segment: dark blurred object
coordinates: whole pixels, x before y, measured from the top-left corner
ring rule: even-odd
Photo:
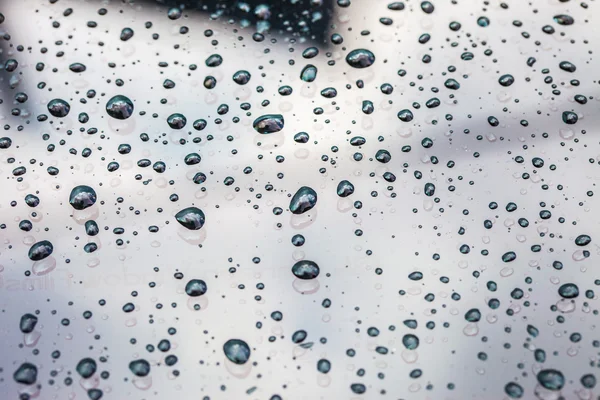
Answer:
[[[193,10],[210,13],[212,19],[219,20],[232,20],[244,27],[251,27],[261,33],[275,33],[283,36],[301,38],[321,43],[325,42],[327,33],[333,13],[333,0],[278,0],[264,1],[258,0],[236,1],[212,0],[144,0],[145,2],[180,8],[184,14],[186,10]]]

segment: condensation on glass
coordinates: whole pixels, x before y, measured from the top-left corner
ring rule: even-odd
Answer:
[[[599,222],[596,187],[600,179],[597,40],[599,11],[595,1],[556,0],[512,1],[407,1],[327,0],[168,2],[143,1],[3,0],[0,12],[0,105],[3,130],[0,134],[0,344],[0,397],[4,399],[407,399],[597,399],[598,350]]]

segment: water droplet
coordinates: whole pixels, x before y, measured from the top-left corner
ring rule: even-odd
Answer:
[[[320,268],[315,262],[307,260],[300,260],[293,265],[292,269],[292,273],[298,278],[302,280],[309,280],[314,279],[318,276],[320,272]]]
[[[351,67],[360,69],[370,67],[375,62],[375,58],[374,54],[370,51],[366,49],[357,49],[350,52],[346,57],[346,61]]]
[[[132,115],[134,110],[134,106],[131,100],[127,97],[123,95],[116,95],[109,100],[106,104],[106,110],[107,114],[113,118],[120,120],[128,119]]]
[[[69,103],[64,100],[60,99],[53,99],[48,103],[47,108],[51,115],[58,118],[62,118],[68,115],[70,111],[70,107]]]
[[[69,198],[69,202],[72,207],[76,210],[83,210],[94,205],[96,203],[97,197],[96,193],[94,189],[86,185],[81,185],[73,188],[70,194]]]
[[[46,240],[43,240],[32,245],[30,249],[28,254],[29,258],[33,261],[39,261],[45,259],[53,253],[53,246],[51,242]]]
[[[238,339],[230,339],[223,345],[223,349],[224,353],[228,360],[229,360],[235,364],[242,365],[248,362],[251,354],[250,348],[246,342],[242,340]]]
[[[294,214],[302,214],[312,209],[316,205],[317,201],[317,193],[311,188],[306,186],[302,186],[294,195],[291,200],[289,206],[290,211]]]
[[[198,230],[202,228],[205,222],[205,215],[202,210],[196,207],[188,207],[178,212],[175,216],[176,219],[181,225],[190,230]]]
[[[278,132],[282,130],[284,126],[284,117],[280,114],[268,114],[259,117],[253,121],[253,125],[254,129],[258,132],[262,134],[268,134]]]

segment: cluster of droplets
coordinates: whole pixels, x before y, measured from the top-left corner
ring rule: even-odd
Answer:
[[[201,11],[215,12],[210,19],[220,16],[231,16],[240,27],[255,26],[255,31],[250,36],[255,43],[262,43],[270,36],[270,32],[279,30],[291,35],[291,50],[299,44],[304,46],[301,56],[303,60],[312,60],[293,73],[306,87],[323,83],[319,94],[339,110],[342,106],[341,98],[373,86],[377,89],[372,95],[381,97],[354,101],[352,113],[359,116],[379,115],[388,107],[393,108],[393,124],[404,133],[407,126],[425,133],[419,122],[427,110],[445,109],[447,105],[458,103],[464,88],[474,88],[468,74],[457,75],[463,66],[447,65],[436,78],[437,86],[431,85],[432,96],[423,102],[407,100],[417,88],[421,93],[425,84],[422,74],[400,68],[394,73],[400,83],[414,75],[404,98],[405,93],[398,94],[396,82],[378,82],[374,85],[368,75],[373,68],[388,64],[391,54],[371,51],[368,40],[362,40],[359,45],[348,48],[342,46],[344,39],[341,33],[333,33],[329,39],[322,39],[315,30],[336,11],[351,9],[352,3],[348,0],[336,0],[335,9],[329,9],[328,2],[316,0],[305,6],[299,16],[278,5],[237,3],[233,6],[216,7],[214,11],[205,7]],[[319,159],[332,167],[318,167],[318,174],[327,176],[327,168],[334,170],[346,161],[335,155],[349,148],[351,165],[371,163],[367,168],[376,169],[381,173],[369,172],[373,182],[371,188],[358,174],[354,177],[349,174],[341,179],[336,178],[333,184],[308,186],[294,182],[289,184],[285,191],[290,203],[276,205],[271,209],[275,217],[287,213],[301,228],[303,223],[310,225],[315,218],[317,211],[324,212],[331,203],[319,199],[339,198],[338,208],[353,209],[352,218],[359,219],[360,210],[368,208],[368,200],[363,199],[366,193],[374,200],[383,191],[396,208],[416,215],[420,211],[417,207],[397,201],[398,195],[409,181],[415,184],[414,194],[422,197],[425,210],[430,211],[437,207],[438,217],[448,225],[453,225],[453,221],[443,216],[453,212],[453,207],[458,206],[453,200],[457,187],[467,182],[468,186],[474,186],[478,177],[473,172],[473,178],[466,176],[470,163],[462,158],[453,159],[442,150],[442,138],[434,132],[420,139],[420,149],[413,149],[413,145],[405,144],[401,146],[387,145],[385,132],[376,138],[368,133],[353,133],[359,129],[353,127],[345,132],[346,137],[336,138],[338,145],[331,146],[331,155],[323,154]],[[402,331],[397,349],[396,344],[384,345],[380,343],[373,347],[377,357],[400,352],[403,359],[410,364],[416,362],[417,352],[430,343],[429,339],[420,333],[423,326],[430,331],[434,331],[438,323],[445,329],[457,329],[449,321],[437,322],[435,316],[439,310],[447,307],[445,296],[436,296],[432,287],[438,284],[425,268],[406,273],[406,281],[395,283],[399,287],[396,291],[400,298],[406,298],[410,295],[421,295],[421,289],[428,291],[422,298],[428,309],[427,321],[416,317],[404,320],[402,326],[389,325],[388,332]],[[456,247],[458,254],[452,255],[441,251],[432,253],[430,257],[433,263],[460,255],[464,259],[474,259],[474,250],[478,247],[472,238],[469,244],[467,229],[475,231],[475,225],[485,230],[486,235],[503,229],[509,232],[528,229],[531,225],[554,220],[561,225],[567,222],[564,216],[557,217],[553,214],[555,205],[540,200],[539,210],[523,207],[512,201],[503,206],[493,200],[487,206],[488,216],[480,217],[476,212],[468,229],[461,225],[452,227],[460,241]],[[514,287],[507,288],[490,279],[485,282],[479,279],[486,271],[477,268],[472,271],[472,277],[486,292],[485,302],[476,306],[465,306],[459,314],[464,321],[462,331],[467,337],[478,336],[480,325],[485,322],[494,323],[503,306],[505,314],[512,319],[521,307],[533,309],[538,306],[547,306],[548,300],[540,296],[539,304],[532,300],[534,289],[534,280],[528,272],[524,282],[528,288]],[[534,396],[545,399],[560,398],[560,394],[567,382],[576,380],[571,371],[560,369],[560,363],[554,363],[551,368],[546,361],[549,352],[535,346],[534,339],[541,335],[541,329],[531,324],[513,319],[515,325],[523,326],[522,333],[526,336],[524,347],[533,350],[535,362],[535,387],[530,384],[528,374],[524,372],[515,374],[515,379],[504,384],[504,393],[495,397],[507,396],[516,399]],[[265,113],[256,117],[251,113],[252,105],[248,102],[240,102],[239,107],[244,115],[231,117],[231,122],[238,125],[242,135],[256,136],[256,147],[260,148],[266,141],[290,135],[297,146],[305,149],[311,145],[311,134],[304,131],[292,133],[288,126],[296,124],[296,115],[292,112],[286,113],[285,108],[280,108],[280,113]],[[110,205],[97,193],[108,195],[101,182],[92,177],[79,185],[72,187],[68,198],[61,199],[61,204],[68,202],[71,208],[72,217],[83,221],[80,231],[91,239],[82,248],[88,254],[101,251],[99,244],[91,240],[109,227],[102,227],[98,220],[98,213],[89,210],[96,209],[106,210]],[[171,131],[188,132],[190,140],[182,138],[178,141],[178,145],[190,147],[213,140],[216,130],[230,114],[239,98],[232,99],[229,104],[220,104],[216,110],[218,117],[209,122],[204,115],[187,115],[183,112],[171,113],[162,120]],[[540,175],[551,174],[570,160],[566,156],[564,160],[551,160],[541,151],[531,156],[531,150],[524,144],[520,150],[516,149],[506,152],[505,158],[518,173],[518,179],[531,182],[543,192],[548,192],[550,178],[540,179]],[[551,266],[553,272],[562,274],[564,282],[556,277],[557,288],[550,311],[557,314],[555,318],[558,324],[564,323],[564,315],[572,312],[581,294],[585,292],[584,309],[592,309],[591,302],[598,298],[591,287],[600,285],[600,281],[595,280],[586,288],[570,280],[569,268],[556,259]],[[319,254],[305,254],[299,251],[286,269],[298,296],[316,294],[320,288],[319,277],[332,277],[336,266],[316,263]],[[44,102],[45,109],[36,114],[38,124],[50,124],[54,127],[59,126],[70,116],[71,111],[78,112],[77,121],[83,125],[89,124],[91,116],[86,112],[86,104],[101,93],[100,97],[105,96],[105,89],[89,90],[77,105],[70,94]],[[470,63],[481,57],[474,49],[480,46],[486,47],[482,55],[491,58],[493,51],[487,40],[471,39],[472,34],[463,27],[473,23],[480,29],[484,30],[494,25],[497,21],[489,15],[465,15],[463,22],[453,21],[448,24],[450,48],[459,48],[464,35],[470,43],[471,50],[466,49],[459,55],[461,62]],[[113,95],[104,103],[103,114],[118,123],[124,123],[131,118],[142,120],[150,116],[144,108],[144,94],[128,92],[124,87],[125,82],[118,78],[115,82],[121,94]],[[239,337],[220,337],[218,349],[224,361],[233,369],[257,364],[259,351],[256,346],[268,346],[264,344],[253,343],[248,338],[248,327],[235,328],[239,330]],[[171,218],[180,225],[180,237],[206,234],[206,228],[218,225],[218,205],[212,210],[199,208],[197,202],[192,201],[180,207]],[[135,355],[128,365],[132,380],[140,387],[144,387],[157,363],[148,362],[156,348],[166,355],[162,364],[170,368],[176,366],[178,359],[169,339],[161,339],[157,345],[149,344],[145,347],[149,354],[146,358]],[[386,10],[390,16],[378,17],[377,21],[386,29],[400,28],[394,20],[394,15],[419,13],[432,18],[439,18],[439,11],[433,2],[421,1],[418,5],[401,2],[387,3]],[[211,277],[198,268],[192,278],[185,278],[183,291],[196,312],[206,307],[207,297],[213,293]],[[574,125],[581,124],[581,114],[575,107],[586,105],[595,95],[574,94],[573,99],[573,108],[560,111],[551,115],[555,124],[560,127],[560,137],[564,140],[571,140],[574,135]],[[519,250],[507,248],[502,253],[483,248],[479,250],[480,261],[492,258],[501,265],[500,276],[505,277],[511,276],[516,268],[527,267],[521,264],[529,255],[523,254],[522,246],[518,246]],[[156,175],[176,171],[180,162],[189,167],[207,165],[198,150],[192,150],[171,165],[165,161],[140,158],[135,164],[140,170],[151,166]],[[333,67],[336,63],[331,52],[321,53],[329,45],[343,52],[344,74],[359,77],[353,84],[337,85],[327,82],[327,72],[321,67],[323,56],[329,59],[327,65]],[[552,253],[572,251],[573,262],[585,260],[591,257],[592,235],[580,231],[569,244],[561,245],[557,244],[547,250]],[[27,256],[33,263],[32,270],[48,261],[54,253],[66,254],[67,249],[54,246],[51,234],[47,233],[47,238],[30,244]],[[562,60],[538,71],[543,77],[543,83],[551,86],[553,99],[559,98],[566,89],[560,89],[551,75],[550,70],[573,74],[578,71],[575,60]],[[13,373],[13,381],[26,387],[38,384],[38,367],[35,363],[27,361],[19,364]],[[91,380],[98,375],[104,380],[109,380],[109,371],[99,371],[99,364],[94,358],[84,357],[73,367],[83,380]],[[555,35],[556,31],[575,24],[575,19],[567,14],[556,14],[551,21],[543,21],[537,35]],[[247,65],[246,69],[238,69],[228,78],[238,86],[243,88],[265,76],[262,66],[255,70]],[[515,71],[498,71],[493,82],[498,91],[510,90],[522,84],[523,79]],[[371,385],[360,382],[367,372],[361,367],[356,374],[358,378],[347,385],[350,393],[342,393],[342,397],[352,394],[370,396],[372,392]],[[22,313],[19,323],[20,332],[26,335],[35,334],[39,311]],[[220,71],[233,62],[214,52],[203,59],[207,71]],[[196,171],[186,185],[199,186],[204,194],[211,180],[216,180],[213,170],[208,173]],[[579,377],[583,400],[596,387],[596,379],[593,373],[586,372]],[[562,239],[562,234],[548,233],[540,228],[538,232],[540,244],[534,243],[528,248],[531,253],[539,253],[551,245],[543,243],[543,238]],[[130,27],[122,27],[118,33],[111,33],[117,41],[134,43],[142,35]],[[313,348],[313,342],[306,342],[309,330],[300,329],[291,334],[291,343],[305,350]],[[327,376],[338,367],[329,358],[319,357],[316,363],[316,372]],[[506,122],[493,115],[479,117],[486,129],[501,131]],[[23,140],[17,134],[0,138],[0,151],[16,151],[15,146]],[[408,374],[409,378],[417,382],[430,371],[441,367],[423,362],[423,368],[413,368]],[[283,99],[297,95],[292,83],[283,82],[273,94],[274,98]],[[102,157],[103,166],[111,175],[126,174],[114,157]],[[26,167],[21,165],[12,169],[6,177],[21,183],[30,177]],[[203,77],[203,87],[208,91],[220,90],[222,84],[214,77],[223,75],[216,73]],[[22,117],[20,105],[27,103],[30,96],[22,92],[14,94],[14,103],[18,106],[12,110],[12,117]],[[177,7],[166,10],[166,18],[173,22],[185,20],[187,9]],[[68,67],[70,72],[80,77],[91,73],[83,62],[72,62]],[[137,144],[121,143],[112,147],[112,152],[124,157],[131,153]],[[243,190],[237,182],[242,180],[237,172],[222,178],[222,185],[235,187],[236,192]],[[32,209],[39,209],[41,201],[37,192],[22,196],[25,204]],[[12,58],[5,61],[3,69],[5,73],[12,74],[21,68],[20,61]],[[447,113],[443,116],[448,126],[448,142],[452,144],[454,129],[453,121],[460,116]],[[422,46],[430,46],[434,36],[427,32],[420,32],[414,41]],[[289,240],[296,249],[301,248],[307,243],[307,236],[297,232]],[[451,270],[436,280],[449,288],[461,279],[453,279]],[[166,90],[177,90],[179,81],[166,78],[156,84]],[[476,134],[474,142],[483,142],[483,128],[463,128],[464,135]],[[384,335],[384,329],[372,326],[365,330],[370,341]],[[87,388],[88,398],[98,400],[105,395],[98,387]],[[431,64],[436,54],[431,47],[427,47],[427,52],[420,60],[424,65]],[[483,154],[488,149],[484,146],[476,146],[479,150],[471,152],[473,159],[484,164]],[[94,150],[86,147],[81,149],[70,148],[69,153],[74,156],[79,153],[87,159]],[[532,70],[538,61],[533,57],[524,58],[519,56],[515,59]],[[457,303],[467,294],[451,287],[449,299]],[[21,220],[18,225],[21,231],[30,232],[35,224],[28,220]],[[203,248],[202,241],[189,240],[198,246],[190,247],[190,258],[197,257],[196,252]],[[121,310],[128,314],[136,311],[136,304],[132,301],[121,305]],[[572,331],[568,337],[573,344],[582,341],[582,333]],[[62,173],[57,166],[47,166],[47,175],[55,177]],[[275,310],[270,313],[271,319],[277,322],[283,321],[282,311]],[[89,136],[98,135],[98,127],[85,128],[79,130]],[[159,232],[159,222],[153,222],[148,225],[148,231],[154,234]],[[139,138],[142,145],[152,142],[148,133],[140,133]],[[356,238],[377,232],[366,232],[362,227],[352,232]],[[275,169],[287,161],[283,155],[275,155]],[[178,26],[180,35],[188,35],[195,27]],[[323,108],[317,107],[312,110],[316,121],[324,114]],[[147,185],[152,179],[144,179],[142,173],[136,173],[134,179]],[[126,232],[123,227],[113,227],[112,233],[118,237]],[[445,189],[435,176],[439,174],[447,178],[448,185]],[[256,167],[249,165],[240,171],[245,175],[251,175]],[[333,303],[328,297],[321,301],[322,308],[329,309]],[[179,193],[172,193],[167,200],[176,203],[181,199]],[[349,347],[344,356],[354,358],[358,350]],[[574,77],[568,83],[571,88],[578,88],[581,82]],[[488,360],[488,354],[482,351],[477,354],[479,362]],[[536,133],[531,138],[549,139],[549,133]],[[35,71],[42,73],[45,69],[45,64],[40,62],[35,65]],[[323,122],[328,125],[335,118],[343,119],[334,113]],[[87,21],[87,29],[95,29],[99,25],[94,21]],[[57,149],[55,143],[45,147],[49,155]],[[205,30],[202,34],[207,38],[214,37],[214,30]],[[417,151],[423,151],[423,158],[417,161],[412,155]],[[506,3],[500,3],[498,12],[511,9]],[[65,19],[75,11],[69,8],[61,13]],[[471,212],[466,206],[460,211],[463,217],[469,216]],[[523,118],[520,122],[521,127],[528,128],[531,122]],[[362,218],[369,218],[376,214],[374,205],[372,212],[362,214]],[[173,275],[176,280],[184,280],[184,273],[177,272]],[[384,276],[384,268],[378,267],[373,270],[379,276]],[[171,371],[174,378],[185,372],[175,368]],[[513,20],[512,27],[521,28],[524,24],[518,20]],[[269,182],[264,185],[266,191],[274,191],[274,185]],[[26,391],[21,391],[21,400],[27,400],[31,397]],[[496,136],[492,134],[487,136],[491,147],[496,140]],[[276,177],[284,182],[285,174],[278,169]],[[508,306],[498,291],[505,291],[508,296]],[[264,86],[256,86],[256,92],[266,95]],[[568,183],[553,184],[561,192]],[[311,233],[310,240],[320,241],[319,234]],[[507,334],[517,329],[507,325],[503,331]],[[522,38],[529,39],[533,34],[521,31]],[[270,100],[264,99],[260,105],[266,108],[270,105]],[[446,389],[454,391],[455,383],[446,383]],[[305,43],[309,40],[317,41],[318,46],[309,46]],[[170,64],[161,60],[158,67],[167,68]],[[444,122],[434,119],[430,121],[433,127]],[[264,291],[264,283],[257,283],[256,290]],[[269,399],[276,400],[281,399],[280,394],[272,394]],[[51,83],[39,82],[38,88],[43,89]],[[196,71],[198,66],[190,63],[188,71]],[[260,258],[254,256],[251,261],[256,265],[261,262]],[[231,152],[235,155],[248,150],[241,148]],[[69,319],[62,319],[61,324],[67,327],[70,323]],[[125,245],[124,239],[116,239],[116,245]],[[61,356],[57,349],[52,355],[54,360]],[[10,165],[17,161],[11,155],[7,160]],[[101,16],[106,15],[107,10],[103,8],[97,13]],[[211,45],[218,48],[219,42],[212,38]],[[42,141],[50,140],[50,134],[43,134]],[[586,197],[594,197],[591,189],[585,192]],[[600,161],[590,158],[589,164],[600,164]],[[90,311],[86,311],[83,318],[88,319],[92,316]],[[435,386],[429,382],[425,388],[432,391]],[[69,387],[73,380],[67,377],[64,382]],[[204,138],[192,135],[201,132],[207,134]],[[385,189],[379,188],[380,178],[384,181]],[[525,242],[525,236],[517,235],[519,242]],[[170,336],[177,333],[175,328],[169,328]],[[60,23],[54,21],[53,28],[60,29]],[[159,40],[160,35],[153,33],[152,40]],[[594,340],[593,347],[600,348],[600,342]],[[371,32],[363,31],[359,35],[367,37]],[[268,342],[276,342],[276,336],[270,336]],[[253,298],[258,302],[262,301],[262,297],[257,295]],[[373,255],[373,250],[366,250],[367,257]],[[0,13],[0,23],[4,23],[5,16]],[[30,164],[36,166],[38,160],[31,159]],[[280,19],[286,28],[277,27]],[[153,24],[147,21],[146,29],[152,28]],[[278,40],[273,36],[270,43],[276,44]],[[18,131],[29,129],[20,124]],[[313,137],[312,145],[318,145],[318,140]],[[488,2],[484,2],[484,11],[488,11]],[[102,140],[110,140],[101,131]],[[168,185],[174,185],[176,173]],[[231,267],[228,272],[235,273],[238,269]],[[135,290],[132,295],[135,299],[140,294]],[[417,290],[407,285],[421,285]],[[586,130],[580,130],[581,138],[586,134]],[[261,329],[262,323],[257,321],[256,328]],[[585,3],[580,3],[584,10],[589,6]],[[290,59],[289,65],[293,68],[295,61]],[[507,113],[507,107],[496,112]],[[320,342],[325,345],[328,339],[322,338]],[[419,250],[415,248],[415,256],[420,256]],[[533,79],[528,77],[523,80],[528,83]],[[226,140],[235,141],[231,134]],[[510,349],[510,344],[506,343],[503,348]],[[468,265],[467,261],[459,267],[464,268]],[[153,282],[149,282],[150,288],[157,285]],[[117,203],[123,203],[123,198],[119,197]],[[423,229],[423,224],[418,224],[418,230]],[[500,224],[501,218],[506,218],[504,224]],[[576,226],[577,222],[574,218],[571,225]],[[130,339],[132,345],[138,342],[134,339]],[[382,372],[377,378],[385,379]],[[515,154],[521,150],[525,156]],[[242,289],[246,285],[240,284],[237,288]],[[114,63],[110,63],[109,68],[115,68]],[[536,89],[537,94],[542,94],[541,89]],[[73,132],[69,130],[66,136],[71,136]],[[258,160],[262,160],[264,156],[260,153]],[[157,118],[159,114],[153,114],[151,118]],[[409,268],[403,264],[397,268]],[[593,309],[594,317],[599,310]],[[60,146],[67,142],[61,139]],[[505,41],[496,44],[501,47]],[[502,141],[510,139],[501,136]],[[572,142],[580,143],[578,138]],[[503,197],[499,191],[496,196]],[[520,371],[525,368],[519,364]],[[460,168],[461,173],[454,174]],[[356,328],[358,334],[362,328]],[[59,2],[52,0],[52,5]],[[394,51],[391,45],[390,53]],[[6,130],[12,129],[7,125]],[[487,313],[486,306],[491,312]]]

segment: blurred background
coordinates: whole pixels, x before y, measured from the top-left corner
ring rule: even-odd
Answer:
[[[593,243],[586,258],[573,242],[579,234],[600,232],[595,198],[586,195],[598,182],[598,85],[594,46],[599,33],[593,1],[587,9],[572,1],[497,2],[437,1],[433,14],[424,13],[419,2],[405,1],[403,8],[373,1],[80,1],[2,0],[1,120],[12,147],[0,151],[0,174],[6,178],[0,196],[0,238],[0,341],[2,348],[0,387],[1,398],[80,399],[92,388],[102,389],[105,398],[270,399],[275,393],[286,399],[377,398],[412,399],[504,399],[506,382],[519,382],[528,398],[559,399],[558,394],[542,390],[534,377],[543,368],[559,368],[568,376],[563,398],[595,399],[595,390],[581,388],[580,377],[597,361],[595,297],[565,303],[556,292],[561,283],[572,282],[593,290],[599,248]],[[288,208],[290,195],[307,185],[319,192],[318,204],[309,215],[275,214],[274,207]],[[234,365],[223,356],[222,344],[232,337],[249,342],[254,364]],[[83,184],[95,187],[99,201],[95,206],[78,213],[67,204],[72,187]],[[107,117],[105,102],[117,93],[128,96],[135,104],[135,116],[123,121]],[[172,216],[190,204],[202,208],[208,221],[200,231],[186,231]],[[322,275],[310,283],[295,281],[289,269],[300,258],[318,262]],[[251,126],[256,116],[282,113],[286,127],[276,134],[260,135]],[[110,371],[110,378],[81,378],[74,369],[83,356],[100,360],[99,371]],[[367,47],[377,59],[371,68],[353,69],[344,60],[349,51]],[[38,385],[19,385],[11,375],[25,360],[38,366]],[[72,110],[66,118],[38,120],[54,97],[68,100]],[[36,264],[26,257],[31,244],[51,239],[55,253]],[[145,346],[169,338],[179,363],[166,367],[164,352],[147,353]],[[191,278],[205,279],[210,291],[199,300],[187,297],[183,287]],[[127,365],[136,358],[149,359],[153,370],[147,378],[134,378]],[[21,315],[39,310],[36,331],[24,335],[18,328]],[[509,201],[518,204],[518,217],[528,217],[531,226],[521,229],[504,209]],[[166,162],[164,175],[136,166],[139,159]],[[338,198],[335,187],[344,178],[356,185],[351,198]],[[179,131],[169,127],[167,117],[175,112],[186,116],[188,125]],[[307,330],[312,347],[292,344],[290,337],[299,329]],[[405,350],[401,339],[407,332],[420,336],[419,349]],[[441,201],[436,203],[422,192],[424,182],[435,182]],[[99,236],[87,237],[83,224],[93,218],[101,228]],[[463,316],[471,307],[483,310],[480,323],[468,323]],[[575,109],[580,119],[575,126],[563,124],[561,113]],[[372,160],[379,149],[389,149],[393,160],[385,165]],[[252,74],[248,85],[237,85],[231,78],[240,69]],[[578,22],[571,26],[558,26],[553,17],[566,12]],[[308,64],[317,68],[317,79],[308,83],[299,77]],[[41,204],[33,210],[22,201],[29,192],[39,195]],[[329,374],[318,373],[315,363],[324,357],[333,364]],[[182,162],[189,152],[199,152],[202,162],[190,167]],[[413,109],[414,120],[405,124],[396,117],[400,109]],[[498,77],[510,72],[517,82],[508,88],[498,85]],[[516,251],[519,261],[508,266],[500,260],[506,251]],[[557,67],[564,59],[577,64],[576,76]],[[530,159],[542,156],[547,167],[533,173]],[[439,108],[412,108],[437,95]],[[296,248],[289,241],[298,232],[306,237],[306,245]],[[452,92],[443,85],[449,77],[460,81],[460,89]],[[224,63],[213,69],[204,61],[218,53]],[[354,383],[366,384],[367,393],[357,395],[348,388]],[[309,133],[309,143],[295,143],[292,137],[299,132]],[[18,182],[11,171],[25,165],[28,173]],[[546,363],[535,362],[534,350],[546,349]],[[26,233],[18,228],[24,218],[33,222],[34,229]],[[201,187],[192,182],[197,171],[209,177]],[[99,250],[89,255],[82,249],[87,242],[97,243]],[[367,138],[359,149],[348,143],[355,135]],[[332,86],[338,97],[328,100],[319,93]],[[132,152],[124,156],[117,151],[119,144],[131,144]],[[365,100],[373,101],[374,114],[361,112]],[[577,93],[590,98],[584,107],[572,100]],[[135,32],[131,40],[119,40],[126,26]],[[86,64],[83,74],[68,70],[72,63]],[[421,282],[406,278],[414,270],[426,275]],[[532,341],[526,326],[535,325],[541,333]],[[417,318],[419,327],[411,331],[402,322]],[[206,129],[194,131],[192,122],[205,119]],[[27,103],[17,105],[15,93],[27,93]],[[540,209],[552,210],[552,220],[540,219]],[[302,53],[314,46],[319,56],[308,59]],[[381,177],[392,171],[398,178],[392,185]],[[503,305],[496,311],[487,306],[492,297]],[[365,333],[372,325],[382,332],[377,338]],[[557,30],[552,36],[540,31],[548,23]],[[18,60],[18,69],[8,72],[6,61]],[[408,377],[415,368],[424,371],[420,380]],[[571,332],[581,332],[584,341],[570,341]],[[518,301],[510,295],[516,287],[525,293]],[[283,321],[271,320],[273,310],[284,313]],[[549,68],[557,88],[544,82]],[[501,288],[494,294],[486,288],[490,280]],[[492,22],[484,29],[477,20],[483,15]],[[78,113],[87,112],[90,122],[79,123]],[[121,310],[128,301],[136,306],[130,314]],[[501,120],[496,128],[487,123],[490,115]],[[106,170],[109,162],[121,164],[117,172]],[[560,272],[551,267],[557,259],[566,266]],[[293,89],[290,96],[280,95],[282,85]],[[51,165],[61,171],[56,177],[46,173]],[[207,76],[217,81],[215,88],[206,88]],[[495,222],[492,231],[482,225],[486,218]],[[378,345],[390,349],[385,357],[375,350]],[[422,147],[424,137],[433,140],[433,148]],[[425,45],[418,41],[425,32],[432,37]],[[112,234],[115,227],[124,227],[123,236]],[[431,292],[437,299],[432,303],[423,298]],[[235,177],[235,185],[224,185],[227,177]],[[458,250],[467,242],[470,255]],[[457,20],[461,30],[448,29]],[[415,181],[415,169],[425,177]],[[176,87],[164,88],[166,78]]]

